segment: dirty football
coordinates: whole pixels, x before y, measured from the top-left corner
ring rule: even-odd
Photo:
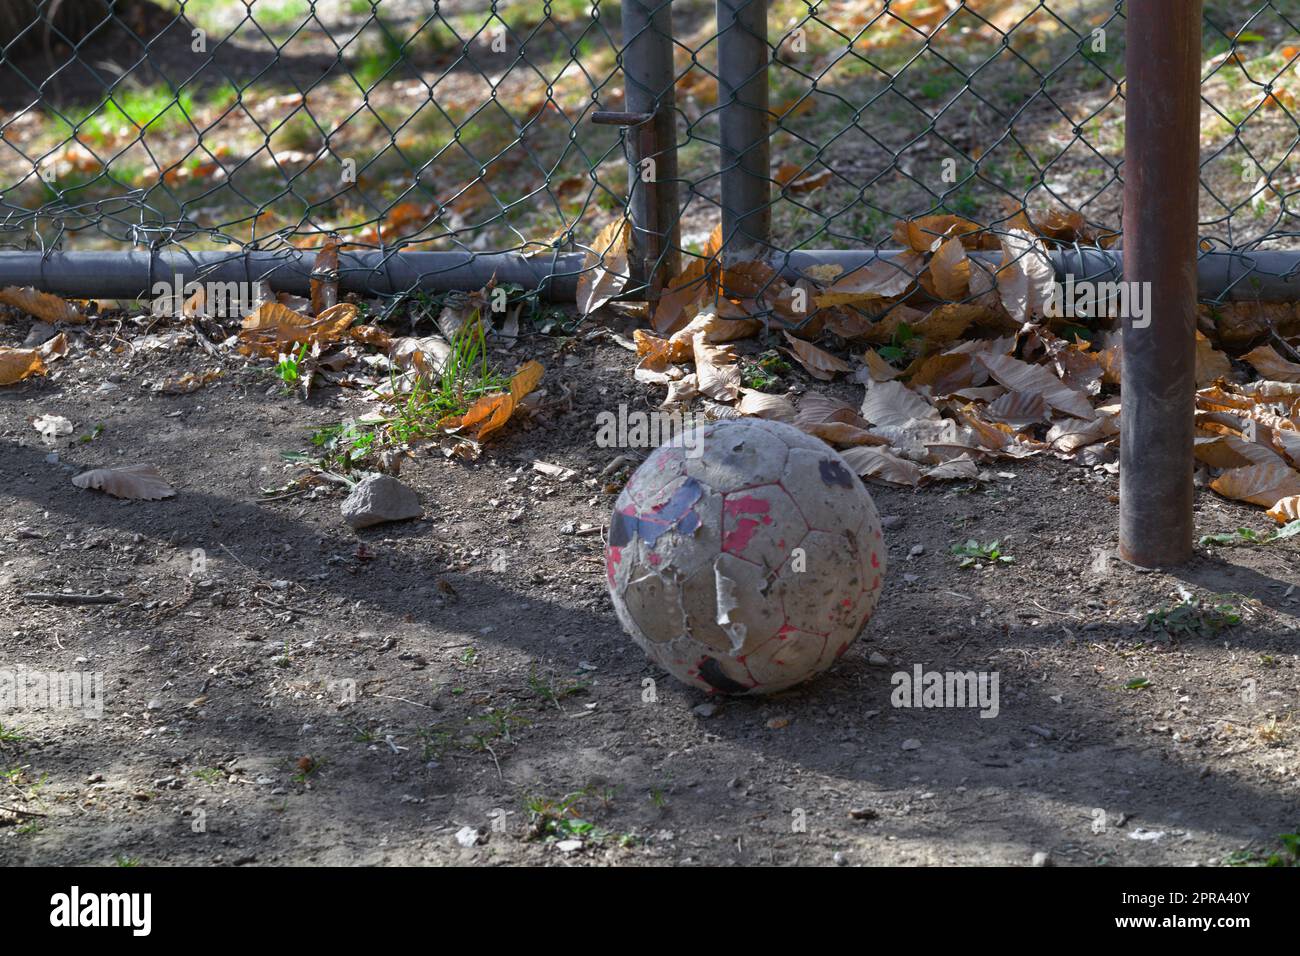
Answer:
[[[771,693],[796,685],[827,669],[858,638],[874,609],[884,581],[886,554],[879,517],[867,490],[843,459],[823,441],[782,423],[744,417],[705,424],[656,449],[634,473],[616,501],[606,549],[607,580],[619,621],[652,661],[682,681],[706,690],[736,695]]]

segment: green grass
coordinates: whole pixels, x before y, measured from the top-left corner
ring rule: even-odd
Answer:
[[[1208,545],[1227,546],[1262,545],[1300,535],[1300,518],[1281,527],[1260,532],[1247,528],[1238,528],[1233,531],[1207,534],[1200,537],[1199,544],[1203,547]]]
[[[17,730],[11,727],[7,727],[2,723],[0,723],[0,745],[21,742],[24,738],[22,734]]]
[[[562,709],[559,702],[568,697],[585,692],[590,686],[589,682],[571,681],[558,683],[554,675],[549,674],[544,678],[537,674],[535,667],[530,666],[528,684],[533,693],[543,700],[554,705],[558,709]]]
[[[261,26],[270,30],[282,30],[298,26],[307,20],[311,12],[311,4],[306,0],[277,0],[273,4],[263,1],[252,6],[252,17]]]
[[[96,107],[65,112],[54,120],[54,129],[62,139],[77,137],[89,145],[114,139],[125,126],[127,139],[133,139],[142,133],[167,135],[188,127],[198,104],[193,91],[154,86],[146,88],[120,87],[112,92],[104,102]]]
[[[742,383],[745,387],[765,391],[779,391],[782,385],[782,376],[791,371],[791,366],[774,351],[764,352],[754,363],[746,363],[742,369]]]
[[[286,353],[281,355],[274,369],[274,373],[282,382],[287,390],[291,390],[301,383],[303,376],[303,365],[310,350],[307,344],[303,343],[297,353]]]
[[[1014,563],[1014,557],[1001,551],[1001,542],[997,540],[982,545],[975,539],[969,539],[965,543],[952,545],[949,551],[959,558],[958,567],[963,568],[973,567],[978,564],[996,565]]]
[[[453,340],[447,357],[435,375],[415,379],[409,392],[393,400],[394,416],[383,427],[385,442],[402,444],[432,435],[438,422],[450,416],[463,415],[476,400],[484,395],[509,389],[509,378],[496,370],[490,363],[485,335],[479,315],[476,311]]]
[[[1225,866],[1246,867],[1300,867],[1300,833],[1287,833],[1277,836],[1281,848],[1265,853],[1254,851],[1237,851],[1224,858],[1223,862]]]
[[[1168,607],[1149,611],[1141,628],[1154,634],[1167,636],[1171,640],[1190,637],[1211,638],[1225,630],[1241,623],[1242,618],[1239,608],[1217,597],[1208,599],[1187,599]]]
[[[371,31],[364,42],[357,60],[351,67],[351,72],[357,83],[364,90],[368,90],[383,80],[393,78],[396,74],[391,71],[405,59],[404,38],[391,27],[381,22]]]
[[[523,806],[528,816],[527,839],[549,841],[569,839],[580,839],[590,844],[629,847],[636,845],[637,839],[632,833],[616,834],[599,826],[582,815],[585,802],[593,796],[600,800],[603,807],[608,809],[614,794],[608,790],[594,794],[589,790],[581,790],[556,798],[539,795],[526,796]]]
[[[291,150],[313,152],[319,148],[323,142],[323,135],[316,123],[307,113],[301,111],[296,113],[279,126],[270,136],[270,144],[273,151]]]

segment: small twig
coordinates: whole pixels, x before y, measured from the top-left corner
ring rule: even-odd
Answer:
[[[379,694],[374,694],[373,697],[385,699],[391,699],[403,702],[427,709],[434,709],[429,705],[423,704],[400,696]]]
[[[32,811],[28,811],[3,805],[0,805],[0,811],[5,811],[19,816],[36,817],[47,817],[47,814]]]
[[[281,500],[307,493],[315,489],[309,488],[300,488],[283,494],[260,498],[258,501],[263,502],[269,502]]]
[[[499,780],[504,784],[504,779],[498,759],[492,747],[488,744],[485,741],[483,745],[492,757],[498,774]]]
[[[1073,620],[1079,620],[1078,616],[1067,612],[1056,611],[1046,607],[1033,599],[1028,599],[1030,603],[1034,605],[1044,612],[1060,616],[1069,618]]]
[[[312,616],[316,616],[318,612],[313,610],[292,606],[266,598],[259,594],[254,594],[255,599],[267,606],[278,610]]]
[[[106,592],[95,595],[70,592],[28,592],[21,595],[26,601],[68,605],[98,605],[118,603],[123,600],[123,595]]]
[[[260,577],[260,574],[249,566],[235,555],[224,543],[219,543],[219,547],[235,560],[238,563],[251,573]]]

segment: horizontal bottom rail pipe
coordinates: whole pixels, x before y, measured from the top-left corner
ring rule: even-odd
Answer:
[[[176,281],[223,283],[268,281],[274,290],[303,295],[309,293],[314,253],[296,250],[227,252],[0,251],[0,286],[30,286],[66,297],[118,299],[153,298],[159,282],[173,288]],[[375,295],[390,295],[416,291],[479,290],[495,277],[497,282],[517,284],[555,302],[573,302],[586,256],[577,252],[527,257],[517,253],[407,252],[340,252],[338,274],[341,291]],[[1300,251],[1202,252],[1198,264],[1199,296],[1205,300],[1300,301]],[[1113,282],[1123,280],[1121,251],[1084,248],[1050,252],[1058,280]],[[843,275],[882,259],[895,259],[899,251],[805,250],[786,254],[781,273],[791,281],[816,265],[839,265]],[[996,252],[973,252],[969,254],[996,270],[1002,255]]]

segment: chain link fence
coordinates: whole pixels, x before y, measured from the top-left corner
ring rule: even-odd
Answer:
[[[542,2],[467,0],[14,0],[0,17],[0,248],[11,251],[4,277],[103,295],[103,271],[117,260],[143,291],[167,252],[212,271],[225,263],[272,262],[289,284],[305,282],[298,255],[336,234],[345,245],[343,284],[376,291],[481,286],[495,276],[566,299],[578,294],[578,277],[601,266],[631,275],[625,294],[656,297],[696,263],[721,258],[750,300],[820,261],[855,268],[876,259],[907,271],[899,254],[953,234],[995,258],[1006,237],[1026,228],[1043,238],[1058,271],[1117,272],[1123,194],[1125,3],[1114,0],[849,0],[817,3],[788,0],[546,0]],[[1201,210],[1203,256],[1223,260],[1201,292],[1211,297],[1283,294],[1296,270],[1300,127],[1300,10],[1288,0],[1207,0],[1203,36]],[[595,240],[604,225],[631,210],[629,263]],[[103,253],[78,271],[62,253]],[[746,275],[746,264],[762,261],[771,272]]]

